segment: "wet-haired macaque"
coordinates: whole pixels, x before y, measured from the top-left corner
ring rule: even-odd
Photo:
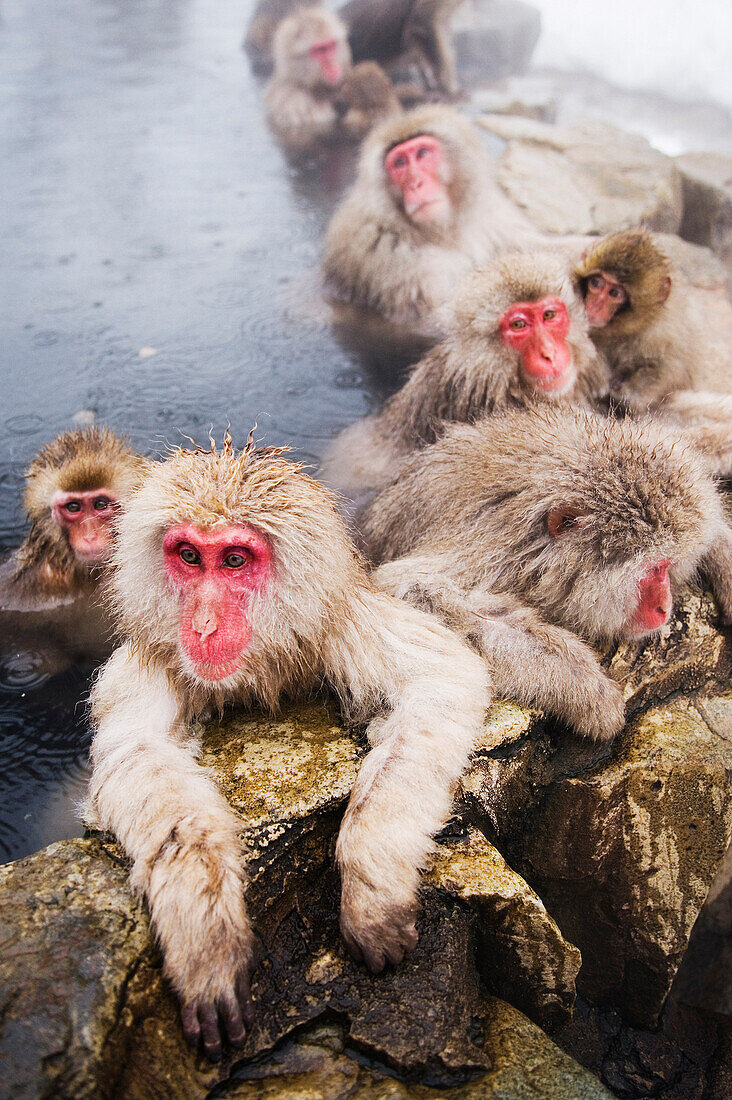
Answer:
[[[314,155],[344,136],[339,127],[339,112],[336,108],[336,100],[342,81],[352,62],[344,25],[338,16],[322,8],[312,7],[288,17],[278,25],[274,41],[274,74],[265,95],[268,124],[287,155],[296,160]]]
[[[585,251],[574,272],[584,299],[593,339],[612,368],[612,396],[632,411],[646,411],[669,394],[687,390],[706,390],[732,394],[732,309],[727,302],[692,285],[667,257],[647,230],[629,229],[605,237]]]
[[[360,526],[368,555],[379,564],[373,579],[387,591],[440,614],[485,656],[496,693],[553,713],[583,735],[602,739],[615,735],[624,723],[621,688],[607,677],[590,645],[642,637],[670,622],[673,590],[704,567],[714,588],[725,622],[732,616],[732,537],[718,493],[701,457],[674,432],[654,422],[606,418],[590,411],[546,406],[492,415],[472,425],[452,425],[439,441],[406,460],[399,475],[367,508]]]
[[[111,522],[120,506],[138,482],[146,461],[111,431],[105,428],[92,427],[64,432],[38,453],[26,472],[25,509],[32,526],[22,545],[0,568],[0,610],[36,610],[70,602],[95,590],[101,577],[101,570],[111,551]]]
[[[350,140],[359,141],[369,132],[377,121],[401,113],[403,108],[389,78],[376,62],[361,62],[346,72],[335,100],[335,106],[338,113],[340,130]]]
[[[425,105],[376,126],[363,142],[356,183],[333,217],[327,232],[323,266],[328,288],[335,298],[372,310],[395,323],[418,327],[440,328],[434,312],[448,301],[462,277],[508,248],[536,242],[538,235],[492,180],[490,164],[475,126],[457,112],[441,105]]]
[[[262,74],[270,73],[273,66],[273,45],[275,33],[280,23],[287,17],[300,9],[313,7],[313,0],[258,0],[252,16],[242,45],[249,57],[255,72]]]
[[[415,64],[427,89],[438,91],[451,96],[459,92],[449,20],[463,0],[350,0],[338,11],[348,28],[349,43],[355,61],[375,60],[383,64],[396,63]]]
[[[243,1041],[251,1017],[248,992],[253,940],[244,898],[238,820],[209,774],[196,765],[196,746],[188,731],[189,719],[207,709],[237,702],[275,709],[281,697],[310,691],[325,681],[341,699],[348,718],[367,723],[372,748],[361,767],[339,835],[336,853],[342,879],[341,931],[352,953],[376,971],[399,961],[414,944],[419,872],[432,848],[432,837],[450,815],[451,793],[479,733],[489,694],[484,663],[440,622],[375,589],[349,539],[330,494],[277,451],[234,450],[228,437],[221,452],[181,451],[151,470],[119,519],[111,590],[125,642],[103,669],[92,695],[93,742],[89,813],[95,824],[115,832],[132,860],[131,882],[148,900],[167,975],[180,1001],[184,1033],[216,1059],[224,1032],[235,1046]]]
[[[328,449],[320,471],[325,481],[354,496],[384,486],[406,454],[433,442],[451,421],[472,421],[498,409],[541,401],[593,404],[607,394],[608,370],[590,339],[581,301],[575,293],[563,259],[552,253],[508,253],[465,279],[451,304],[446,336],[418,362],[406,384],[387,402],[382,411],[346,428]]]

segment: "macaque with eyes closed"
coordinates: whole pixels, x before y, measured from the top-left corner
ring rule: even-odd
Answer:
[[[396,62],[415,63],[426,88],[450,96],[456,95],[459,90],[449,20],[463,0],[351,0],[338,10],[347,27],[350,46],[355,61],[374,60],[385,65]]]
[[[623,726],[624,710],[620,687],[606,676],[591,645],[642,637],[670,623],[672,592],[703,568],[711,582],[725,623],[732,619],[732,534],[718,493],[701,457],[673,431],[652,421],[616,420],[585,410],[545,405],[528,410],[507,410],[469,425],[451,425],[439,441],[407,459],[393,482],[374,500],[361,517],[361,531],[368,556],[378,565],[373,578],[386,591],[439,614],[485,657],[496,693],[554,714],[585,736],[611,738]]]
[[[376,126],[363,142],[356,183],[331,220],[326,237],[323,265],[327,288],[335,299],[357,305],[404,326],[440,330],[436,311],[450,299],[461,278],[505,249],[537,243],[537,234],[491,179],[491,168],[477,129],[456,111],[442,105],[425,105]]]
[[[398,962],[414,944],[419,871],[431,853],[432,838],[449,816],[452,791],[480,731],[489,693],[484,663],[440,622],[374,588],[327,491],[275,450],[257,451],[251,442],[238,454],[227,436],[222,451],[181,451],[151,469],[119,518],[111,590],[124,642],[102,671],[92,693],[94,737],[88,813],[93,824],[114,831],[132,860],[131,884],[147,898],[167,975],[180,1001],[183,1027],[188,1040],[218,1059],[224,1033],[235,1046],[243,1041],[252,1016],[248,998],[253,941],[244,898],[237,819],[208,773],[198,767],[188,722],[205,709],[237,703],[275,709],[281,697],[310,692],[324,682],[339,696],[350,719],[367,722],[371,748],[360,769],[338,838],[337,857],[342,879],[341,930],[350,951],[376,971]]]
[[[348,494],[358,495],[384,486],[406,455],[433,442],[451,421],[470,422],[496,410],[539,402],[562,402],[591,405],[601,400],[608,390],[608,371],[590,338],[582,304],[573,287],[564,260],[553,252],[508,253],[465,279],[450,306],[450,318],[445,337],[421,359],[402,388],[387,402],[382,411],[346,428],[327,450],[320,472],[325,481]]]

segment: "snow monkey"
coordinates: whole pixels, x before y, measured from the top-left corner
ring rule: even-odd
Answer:
[[[89,594],[97,587],[101,574],[100,568],[106,561],[111,549],[111,522],[120,506],[138,482],[147,462],[109,429],[91,427],[64,432],[38,453],[26,471],[25,508],[32,525],[22,545],[0,568],[0,609],[21,611],[53,607]]]
[[[209,775],[195,764],[196,747],[187,731],[189,719],[206,708],[237,702],[275,709],[279,699],[327,682],[340,698],[350,719],[367,721],[372,748],[361,767],[340,832],[336,853],[342,879],[341,930],[351,952],[375,971],[398,961],[414,944],[419,869],[432,849],[432,837],[449,815],[452,791],[479,731],[489,696],[485,664],[440,622],[377,590],[371,583],[335,509],[330,493],[275,450],[257,451],[251,441],[237,454],[227,435],[222,451],[180,451],[150,470],[118,522],[111,591],[125,641],[104,668],[92,693],[93,742],[89,810],[96,823],[115,832],[132,860],[132,884],[147,897],[167,974],[180,1000],[184,1034],[217,1059],[224,1033],[234,1045],[243,1041],[248,1023],[252,934],[244,900],[238,833],[240,823]]]
[[[353,141],[359,141],[366,135],[376,122],[388,117],[402,113],[402,105],[392,84],[385,72],[374,62],[366,61],[354,66],[346,72],[335,100],[335,106],[338,113],[340,130],[345,137]]]
[[[436,326],[434,311],[451,297],[460,278],[504,249],[537,240],[537,234],[491,179],[491,168],[477,129],[457,112],[443,105],[425,105],[377,125],[363,142],[356,183],[334,215],[327,232],[323,264],[327,285],[334,297],[371,310],[396,323],[412,326]]]
[[[382,411],[343,430],[326,454],[321,472],[324,479],[348,494],[357,496],[386,484],[405,455],[434,441],[449,421],[471,421],[497,409],[539,401],[592,404],[607,394],[608,370],[589,337],[583,305],[574,290],[563,257],[547,252],[510,253],[465,278],[451,305],[446,335],[416,366],[407,382],[386,404]]]
[[[366,552],[380,565],[373,578],[384,590],[439,613],[485,656],[496,693],[553,713],[586,737],[610,738],[623,726],[624,710],[620,687],[605,675],[590,645],[642,637],[669,622],[673,590],[703,567],[712,583],[725,622],[732,618],[732,536],[715,486],[701,457],[674,432],[650,420],[613,420],[587,410],[545,406],[527,410],[507,410],[471,425],[452,425],[439,441],[406,460],[398,477],[372,503],[361,519]]]
[[[313,6],[313,0],[259,0],[253,13],[242,44],[250,59],[253,69],[260,74],[267,74],[271,72],[273,63],[273,42],[276,29],[284,19],[300,9]]]
[[[383,64],[403,60],[415,63],[427,88],[451,96],[459,91],[455,70],[455,62],[449,20],[463,0],[349,0],[338,12],[348,27],[348,35],[354,61],[375,60]]]
[[[612,389],[615,397],[633,411],[644,411],[673,392],[703,390],[732,394],[732,309],[729,304],[690,284],[659,247],[650,233],[643,229],[631,229],[609,235],[587,249],[574,270],[584,301],[594,340],[609,362],[613,376]],[[710,316],[712,299],[714,303],[714,317]]]

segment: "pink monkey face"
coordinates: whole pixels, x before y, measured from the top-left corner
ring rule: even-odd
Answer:
[[[247,524],[206,531],[192,524],[181,524],[167,530],[163,542],[164,563],[169,582],[180,597],[182,605],[179,632],[180,644],[199,679],[211,682],[222,680],[236,672],[251,640],[252,633],[248,615],[249,604],[253,593],[261,589],[271,575],[272,567],[270,546],[265,536]]]
[[[309,55],[318,66],[323,83],[332,87],[338,86],[343,78],[343,67],[339,55],[337,38],[330,38],[317,41],[310,46]]]
[[[566,392],[574,384],[575,372],[572,353],[567,341],[570,328],[570,318],[565,303],[558,297],[549,297],[535,302],[514,303],[501,317],[499,327],[502,342],[507,347],[517,352],[520,357],[522,374],[528,383],[538,389],[558,396]]]
[[[637,583],[638,603],[629,630],[632,636],[641,636],[658,629],[668,621],[672,608],[672,597],[669,574],[670,560],[665,560],[648,565]]]
[[[628,295],[622,284],[612,275],[599,271],[591,274],[587,280],[585,299],[585,307],[588,319],[592,327],[605,327],[628,300]]]
[[[429,135],[422,135],[396,145],[387,153],[384,163],[386,171],[392,184],[400,193],[405,214],[416,224],[427,224],[446,221],[451,212],[451,204],[446,185],[449,181],[448,165],[441,142]]]
[[[59,491],[52,497],[51,508],[53,518],[66,532],[72,551],[81,563],[90,565],[104,561],[111,550],[111,522],[119,505],[116,495],[105,488],[79,492],[67,492]]]

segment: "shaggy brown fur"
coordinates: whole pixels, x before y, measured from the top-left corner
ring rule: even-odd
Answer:
[[[282,20],[303,8],[313,7],[313,0],[258,0],[252,16],[242,45],[249,57],[255,71],[262,74],[270,73],[273,66],[273,45],[275,33]]]
[[[483,663],[439,622],[374,589],[326,490],[276,451],[259,452],[251,443],[238,455],[228,439],[222,451],[180,451],[149,473],[121,516],[110,591],[126,641],[105,667],[93,691],[92,712],[96,731],[88,811],[91,819],[116,833],[133,861],[132,882],[148,899],[167,974],[180,1000],[185,1035],[215,1058],[221,1051],[221,1031],[236,1045],[242,1042],[249,1022],[248,979],[252,961],[251,932],[243,894],[238,820],[211,779],[197,764],[188,726],[192,714],[230,703],[260,704],[273,711],[282,696],[308,692],[325,682],[337,693],[348,716],[370,722],[367,733],[373,747],[363,763],[339,835],[337,856],[342,878],[341,927],[350,950],[375,970],[399,961],[414,944],[419,871],[429,857],[433,836],[449,815],[452,789],[477,738],[488,699],[487,676]],[[167,529],[183,521],[207,530],[224,525],[252,524],[269,543],[273,565],[265,584],[247,594],[246,615],[251,634],[235,672],[218,682],[201,679],[180,644],[181,599],[167,578],[161,546]]]
[[[572,286],[564,261],[552,253],[511,253],[466,278],[451,305],[451,314],[444,339],[418,363],[405,385],[388,401],[381,412],[347,428],[334,442],[325,457],[321,473],[325,480],[348,494],[356,495],[385,485],[405,455],[436,440],[449,421],[471,421],[499,409],[540,401],[593,404],[607,395],[608,368],[590,340],[584,310]],[[502,343],[498,321],[513,303],[538,301],[549,296],[562,298],[571,317],[567,342],[572,354],[576,375],[571,388],[560,396],[542,392],[522,372],[520,355]]]
[[[339,124],[342,132],[353,141],[360,141],[378,121],[402,112],[401,103],[386,73],[374,61],[366,61],[355,66],[346,73],[335,100],[335,106],[340,118]]]
[[[435,310],[449,300],[462,277],[504,249],[537,242],[536,232],[491,179],[491,168],[475,126],[457,112],[444,106],[426,104],[375,127],[363,143],[356,182],[334,216],[327,231],[323,267],[328,287],[335,298],[362,306],[398,323],[413,326],[439,327]],[[446,224],[414,224],[404,211],[400,194],[391,184],[383,162],[390,148],[418,135],[431,135],[443,145],[449,177],[446,182],[452,208],[452,219]]]
[[[678,435],[652,422],[618,421],[578,410],[545,407],[496,415],[471,426],[453,424],[437,443],[406,460],[398,478],[367,508],[361,526],[368,554],[382,564],[374,578],[384,589],[439,612],[486,656],[496,690],[522,702],[551,710],[583,733],[607,737],[622,726],[623,710],[619,687],[608,680],[587,644],[637,635],[633,620],[638,601],[638,581],[650,563],[669,560],[672,585],[684,584],[700,566],[707,568],[725,618],[732,616],[732,537],[718,494],[700,456]],[[559,535],[551,535],[549,515],[558,509],[572,517]]]

